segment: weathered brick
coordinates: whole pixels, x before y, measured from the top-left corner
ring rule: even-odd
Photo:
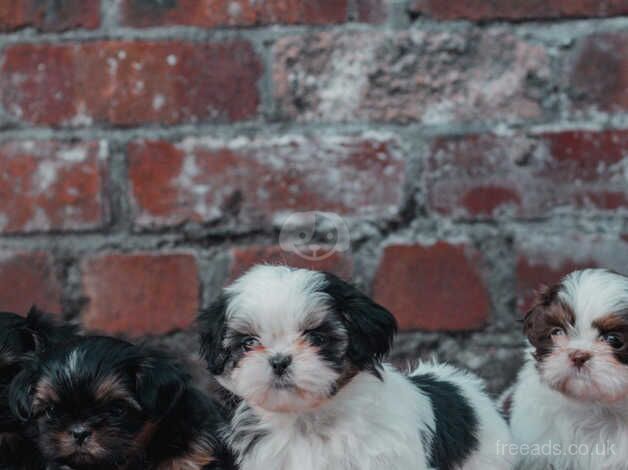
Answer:
[[[107,201],[104,194],[106,182],[107,147],[105,143],[90,142],[68,143],[53,141],[14,141],[0,144],[0,229],[0,233],[17,233],[22,232],[86,230],[101,227],[107,222]]]
[[[229,273],[229,282],[234,280],[256,264],[264,264],[283,265],[292,267],[331,272],[345,279],[350,279],[353,272],[353,263],[350,254],[346,252],[333,251],[333,246],[310,246],[303,246],[299,254],[283,250],[278,246],[250,246],[234,248],[231,252],[231,263]]]
[[[577,112],[589,111],[622,112],[628,111],[628,33],[610,33],[589,36],[580,41],[576,47],[573,55],[568,62],[566,75],[566,87],[571,100],[572,109]]]
[[[401,122],[418,121],[431,124],[455,122],[504,120],[518,121],[542,117],[549,105],[551,78],[548,55],[544,47],[518,38],[501,28],[483,30],[468,28],[458,31],[432,31],[414,30],[398,32],[324,32],[311,35],[291,36],[278,40],[274,48],[275,63],[273,71],[276,98],[282,118],[304,121],[339,121],[368,120]]]
[[[11,31],[26,27],[31,27],[44,31],[59,31],[76,28],[95,29],[100,25],[100,0],[57,0],[53,1],[31,0],[0,0],[0,31]]]
[[[424,15],[443,20],[450,20],[463,19],[475,21],[504,19],[506,20],[552,19],[578,17],[599,17],[616,16],[628,14],[628,3],[624,0],[446,0],[411,0],[409,7],[410,12],[419,15]]]
[[[389,0],[356,0],[357,20],[361,22],[376,23],[381,23],[385,21],[387,16],[387,4]]]
[[[8,311],[20,314],[25,314],[33,304],[48,312],[61,313],[61,301],[62,289],[59,280],[56,274],[52,258],[48,254],[41,252],[14,252],[0,251],[0,311]]]
[[[186,328],[194,322],[199,305],[199,284],[197,263],[193,255],[182,253],[134,253],[128,254],[110,253],[92,257],[83,261],[81,267],[83,283],[83,289],[88,301],[88,305],[81,319],[86,329],[114,334],[124,334],[135,336],[162,334]]]
[[[244,27],[274,24],[304,24],[319,25],[346,22],[348,14],[348,0],[267,0],[261,1],[235,0],[122,0],[122,20],[124,24],[136,27],[147,27],[167,25],[181,25],[205,27],[240,26]]]
[[[311,137],[293,135],[280,138],[237,139],[229,141],[190,138],[178,143],[159,141],[139,141],[130,144],[128,149],[129,169],[135,223],[140,226],[171,226],[186,222],[215,222],[229,217],[236,218],[239,226],[258,226],[271,223],[294,211],[329,211],[351,216],[374,215],[384,216],[394,214],[403,197],[404,160],[396,140],[389,136]]]
[[[571,233],[563,233],[556,235],[537,233],[532,235],[528,232],[519,234],[516,241],[517,263],[517,282],[518,304],[520,311],[525,312],[531,305],[535,291],[543,285],[550,286],[560,281],[563,276],[575,270],[595,267],[611,269],[628,275],[628,239],[623,240],[605,236],[582,235]]]
[[[450,331],[473,330],[483,327],[488,320],[491,311],[489,294],[477,266],[480,261],[479,254],[469,246],[441,241],[431,246],[415,245],[391,245],[386,247],[376,273],[373,288],[374,299],[392,311],[397,318],[401,329],[405,330]]]
[[[628,189],[625,170],[628,164],[628,131],[566,131],[529,136],[513,136],[477,135],[440,138],[433,143],[429,154],[425,184],[430,208],[441,213],[458,217],[493,217],[503,214],[526,218],[547,216],[556,211],[589,209],[608,212],[628,208]]]
[[[109,41],[54,45],[46,44],[27,44],[11,46],[4,51],[0,87],[2,103],[10,115],[23,121],[45,125],[85,126],[94,123],[106,123],[124,126],[145,123],[170,124],[203,121],[236,121],[251,118],[256,114],[259,101],[257,82],[261,72],[261,64],[249,42],[237,41],[218,43]]]

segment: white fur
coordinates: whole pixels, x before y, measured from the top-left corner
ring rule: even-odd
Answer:
[[[423,394],[407,377],[388,365],[383,366],[381,380],[369,371],[360,372],[330,398],[328,392],[341,375],[325,364],[316,352],[298,345],[300,333],[309,326],[315,327],[329,312],[329,299],[318,291],[325,279],[321,273],[277,267],[264,266],[255,268],[226,290],[231,299],[227,309],[227,324],[253,330],[265,347],[246,355],[232,373],[219,376],[218,380],[229,390],[245,399],[233,417],[230,445],[241,457],[240,470],[428,470],[428,457],[423,438],[431,439],[435,425],[434,410],[428,396]],[[511,443],[508,427],[484,391],[483,384],[477,377],[460,372],[450,366],[422,364],[413,374],[431,373],[438,379],[451,382],[458,386],[477,416],[479,447],[459,470],[506,470],[512,468],[507,455],[498,455],[498,443]],[[298,398],[293,391],[273,389],[268,357],[277,353],[294,354],[294,381],[305,397]],[[338,332],[347,334],[340,324]],[[263,436],[252,445],[255,436]]]
[[[511,425],[515,444],[533,446],[545,455],[534,455],[521,458],[521,469],[546,468],[551,464],[557,470],[626,470],[628,466],[628,367],[612,360],[609,347],[600,341],[599,332],[592,324],[598,318],[628,309],[628,278],[603,270],[585,270],[568,275],[562,282],[561,300],[571,307],[575,315],[575,325],[566,335],[556,340],[554,352],[538,365],[532,358],[532,353],[515,386],[512,404]],[[583,371],[575,371],[567,356],[567,352],[576,349],[592,353],[592,358]],[[566,381],[569,396],[557,391],[555,386]]]

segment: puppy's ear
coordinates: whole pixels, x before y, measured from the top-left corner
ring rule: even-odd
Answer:
[[[200,328],[201,353],[207,362],[209,371],[215,375],[221,375],[224,371],[227,362],[229,358],[229,351],[223,346],[223,342],[226,326],[226,314],[229,298],[225,293],[218,298],[208,308],[200,313],[198,321]]]
[[[74,326],[60,322],[51,315],[39,310],[36,306],[32,306],[27,315],[25,322],[25,328],[22,332],[23,341],[25,341],[25,346],[29,349],[39,354],[46,350],[52,343],[64,341],[76,334],[77,330]]]
[[[165,416],[177,402],[189,384],[189,377],[182,366],[170,358],[153,351],[145,351],[144,358],[139,368],[136,372],[136,389],[138,402],[144,411],[152,417],[157,418]]]
[[[326,285],[322,290],[329,295],[333,302],[333,307],[340,315],[349,335],[349,346],[348,355],[350,360],[360,368],[372,367],[376,370],[384,355],[388,353],[391,347],[394,336],[397,330],[397,324],[393,315],[386,309],[372,300],[353,286],[330,273],[324,273],[326,280]]]
[[[38,375],[38,373],[34,367],[28,367],[23,370],[12,380],[9,391],[8,397],[9,403],[9,407],[13,415],[23,422],[27,422],[31,419],[33,412],[33,404],[34,390]]]
[[[524,318],[524,333],[533,344],[538,336],[539,336],[540,330],[545,328],[545,322],[543,321],[548,309],[557,300],[561,285],[547,286],[544,285],[539,288],[535,294],[535,297],[531,307],[526,311]]]

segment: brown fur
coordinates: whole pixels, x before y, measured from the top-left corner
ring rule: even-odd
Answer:
[[[38,382],[35,388],[35,392],[33,404],[33,410],[37,413],[43,410],[48,404],[59,401],[59,397],[52,383],[45,378]]]
[[[557,285],[550,288],[546,287],[540,290],[533,306],[526,314],[524,322],[524,332],[536,350],[535,354],[535,358],[539,361],[550,353],[554,346],[554,342],[551,336],[551,331],[556,328],[562,328],[566,331],[575,324],[575,314],[568,305],[561,301],[559,297],[560,285]]]
[[[157,467],[157,470],[201,470],[206,466],[215,461],[212,446],[204,440],[200,440],[191,444],[189,452],[185,456],[163,463]]]
[[[595,321],[592,325],[599,330],[601,334],[607,334],[612,333],[622,337],[624,341],[628,341],[628,312],[623,312],[619,314],[611,314]],[[616,359],[623,364],[628,365],[628,345],[625,343],[623,348],[617,350],[613,349],[613,353]]]
[[[130,404],[137,409],[140,409],[140,406],[129,391],[123,385],[118,377],[114,376],[110,376],[103,379],[96,387],[94,393],[94,398],[98,401],[104,402],[109,401],[122,400]]]

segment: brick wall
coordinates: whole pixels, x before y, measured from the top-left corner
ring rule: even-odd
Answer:
[[[393,357],[397,362],[434,355],[479,371],[496,391],[512,378],[522,357],[518,318],[535,287],[579,266],[602,266],[628,272],[628,16],[628,0],[265,0],[0,0],[0,308],[24,312],[32,302],[96,331],[146,338],[192,353],[196,349],[192,324],[198,307],[208,304],[221,286],[255,262],[270,261],[331,270],[358,283],[397,315],[402,329]],[[353,243],[317,260],[315,243],[330,243],[319,231],[298,254],[282,246],[286,216],[303,211],[329,211],[341,216]]]

